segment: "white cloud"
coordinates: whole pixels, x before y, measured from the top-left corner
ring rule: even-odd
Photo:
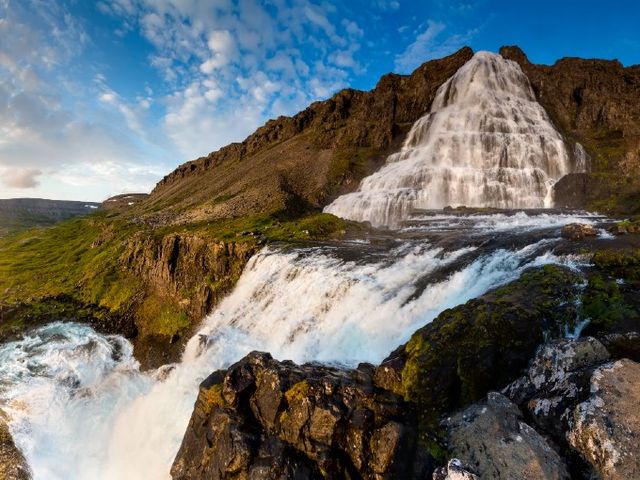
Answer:
[[[414,69],[426,61],[445,56],[452,53],[466,45],[478,31],[472,29],[464,34],[455,34],[439,41],[440,34],[447,28],[444,23],[428,20],[425,28],[405,50],[405,51],[395,57],[395,66],[399,73],[409,73]]]
[[[16,189],[31,189],[37,187],[39,184],[38,177],[42,175],[42,171],[34,168],[6,168],[2,170],[2,182],[6,187]]]
[[[346,85],[351,73],[363,71],[357,59],[364,31],[355,21],[342,17],[330,3],[318,4],[310,0],[279,0],[267,4],[251,0],[224,1],[204,9],[203,3],[186,0],[138,0],[136,13],[125,15],[124,22],[139,22],[141,32],[157,49],[150,60],[166,81],[174,87],[164,100],[166,111],[162,121],[167,135],[175,144],[185,160],[206,154],[232,141],[241,140],[269,118],[284,114],[292,114],[316,99],[325,98]]]
[[[104,74],[95,74],[93,82],[81,84],[72,77],[70,67],[91,41],[81,24],[56,2],[38,0],[37,7],[30,2],[12,3],[10,8],[0,6],[0,14],[6,21],[0,22],[0,107],[0,169],[1,197],[23,195],[22,189],[31,189],[31,195],[98,200],[109,194],[119,192],[124,185],[135,184],[148,191],[162,174],[157,171],[153,176],[135,169],[139,165],[144,165],[151,151],[159,161],[165,156],[145,143],[143,123],[137,115],[138,105],[132,106],[107,86]],[[111,163],[117,176],[106,177],[100,169]],[[100,108],[100,103],[110,108]]]
[[[398,10],[400,7],[400,2],[396,0],[376,0],[374,3],[378,8],[384,11],[391,11]]]

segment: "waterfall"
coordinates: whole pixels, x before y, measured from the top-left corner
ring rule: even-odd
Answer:
[[[149,373],[140,372],[129,342],[121,337],[100,335],[87,326],[71,323],[55,323],[36,329],[19,340],[0,346],[0,406],[9,414],[12,434],[33,470],[35,480],[82,479],[111,480],[166,479],[187,425],[200,382],[215,369],[224,368],[253,350],[269,351],[277,358],[299,362],[314,361],[353,366],[363,361],[377,363],[439,313],[513,279],[529,266],[568,261],[549,252],[558,243],[559,226],[576,221],[577,217],[519,214],[507,219],[503,215],[472,217],[436,218],[434,229],[440,233],[448,224],[457,239],[460,235],[458,227],[462,221],[472,233],[456,247],[447,249],[425,239],[394,240],[388,248],[365,244],[299,248],[267,247],[251,259],[232,293],[204,320],[201,329],[188,343],[181,363]],[[551,227],[555,233],[549,236],[536,235],[516,247],[488,249],[473,246],[479,233],[517,236]]]
[[[550,250],[560,242],[560,227],[573,222],[594,223],[597,219],[564,214],[522,212],[467,216],[419,212],[404,228],[354,245],[347,242],[312,247],[270,246],[251,258],[234,289],[202,323],[201,329],[187,344],[181,362],[152,372],[141,372],[129,342],[120,336],[99,334],[87,325],[57,322],[38,328],[0,347],[0,407],[8,414],[12,436],[31,466],[35,480],[111,480],[166,479],[191,414],[199,383],[215,369],[225,368],[253,350],[269,351],[276,359],[355,366],[360,362],[378,362],[443,311],[517,278],[526,267],[574,260],[555,256]],[[340,197],[325,210],[340,216],[392,227],[409,218],[412,211],[454,205],[510,207],[548,207],[552,183],[573,169],[563,141],[534,97],[527,79],[516,63],[480,51],[438,90],[430,113],[414,124],[401,151],[391,157],[381,170],[365,179],[357,192]],[[589,160],[584,150],[573,155],[582,166]]]
[[[528,79],[517,63],[488,52],[478,52],[438,89],[430,111],[413,125],[400,152],[391,155],[379,171],[365,178],[356,192],[342,196],[325,208],[326,212],[357,221],[369,221],[375,226],[396,226],[415,209],[440,209],[446,206],[462,206],[509,208],[539,208],[552,206],[551,188],[555,182],[574,169],[563,139],[553,126],[544,109],[536,100]]]

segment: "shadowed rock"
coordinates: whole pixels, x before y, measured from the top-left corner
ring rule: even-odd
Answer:
[[[413,409],[398,396],[373,386],[371,366],[364,365],[355,370],[343,370],[317,365],[301,365],[273,360],[269,354],[254,352],[225,371],[215,372],[202,383],[190,423],[171,471],[173,479],[266,478],[366,478],[375,479],[412,478],[427,474],[433,468],[428,457],[416,453],[416,429]]]
[[[560,480],[569,478],[565,464],[560,456],[539,433],[525,423],[518,407],[498,392],[490,392],[486,401],[475,404],[463,411],[447,419],[444,423],[447,434],[447,444],[452,455],[468,465],[483,479],[537,480],[546,479]]]

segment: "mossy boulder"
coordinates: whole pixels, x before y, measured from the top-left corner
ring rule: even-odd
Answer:
[[[394,393],[373,386],[373,366],[364,364],[351,370],[313,364],[297,365],[290,361],[278,362],[267,353],[253,352],[226,370],[215,372],[202,383],[190,422],[171,471],[173,479],[270,478],[342,479],[427,478],[434,465],[423,451],[416,451],[417,431],[413,406]]]
[[[377,370],[376,381],[404,396],[407,401],[416,402],[422,428],[422,441],[430,442],[427,432],[435,431],[441,415],[474,402],[483,397],[489,391],[505,386],[520,374],[546,337],[561,336],[567,326],[571,327],[576,322],[580,277],[564,267],[547,266],[527,271],[517,280],[457,307],[444,311],[431,323],[415,332],[409,342],[394,352]],[[385,378],[396,378],[396,381],[383,382]]]
[[[582,296],[582,317],[591,321],[585,330],[586,334],[600,336],[610,333],[625,333],[631,331],[640,331],[640,249],[623,249],[605,249],[596,251],[593,255],[594,268],[587,273],[587,283]]]

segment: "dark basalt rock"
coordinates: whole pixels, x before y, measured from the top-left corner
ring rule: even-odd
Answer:
[[[344,370],[318,365],[296,365],[291,362],[277,362],[269,354],[254,352],[226,370],[214,373],[202,383],[190,423],[171,471],[174,479],[261,478],[369,478],[373,479],[418,478],[429,473],[433,466],[428,456],[417,453],[417,431],[413,407],[397,395],[373,385],[373,367],[364,364],[355,370]]]

